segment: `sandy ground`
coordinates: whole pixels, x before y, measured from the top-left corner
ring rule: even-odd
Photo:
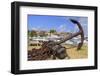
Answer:
[[[69,55],[70,59],[78,59],[87,58],[88,56],[88,47],[85,45],[84,44],[80,50],[77,50],[77,47],[71,48],[66,50],[67,54]]]
[[[70,49],[66,49],[66,51],[68,55],[70,58],[71,59],[81,59],[89,57],[88,56],[88,49],[87,45],[83,45],[81,49],[79,50],[77,50],[77,47],[73,47],[72,45],[62,45],[65,47]],[[34,46],[30,46],[29,45],[28,50],[31,50],[33,48],[37,48],[37,49],[41,47],[39,45],[38,47],[36,46],[32,47]],[[53,58],[48,59],[51,60]],[[68,48],[71,47],[73,48]],[[64,58],[67,59],[69,58]],[[57,60],[58,60],[58,59],[57,58]]]

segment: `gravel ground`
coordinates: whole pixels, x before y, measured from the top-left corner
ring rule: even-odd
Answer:
[[[71,45],[62,45],[67,48],[69,47],[73,47],[73,48],[66,49],[66,51],[68,55],[70,58],[71,59],[79,59],[88,58],[88,49],[87,45],[83,45],[81,49],[79,50],[77,50],[77,47],[74,47]],[[31,50],[33,47],[34,46],[28,46],[28,50]],[[52,60],[52,56],[51,58],[47,59],[48,60]],[[40,48],[39,46],[37,47],[35,45],[35,48]],[[67,57],[64,59],[69,59]],[[57,58],[57,60],[58,60],[58,59]]]

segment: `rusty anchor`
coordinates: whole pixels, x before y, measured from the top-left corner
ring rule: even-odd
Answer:
[[[30,60],[44,60],[50,58],[52,56],[53,59],[59,58],[57,59],[63,59],[67,57],[70,58],[66,52],[66,48],[61,45],[63,43],[66,41],[71,39],[79,35],[81,36],[81,42],[78,44],[77,49],[77,50],[81,49],[81,48],[83,44],[84,38],[84,34],[83,29],[80,23],[77,21],[73,19],[70,19],[70,21],[78,26],[79,30],[79,31],[73,34],[58,42],[51,41],[45,42],[43,43],[42,48],[38,49],[32,49],[32,52],[27,54],[29,55],[27,56],[31,56],[27,59]],[[36,51],[40,52],[38,53],[34,51]],[[32,53],[33,51],[34,53],[35,54]]]

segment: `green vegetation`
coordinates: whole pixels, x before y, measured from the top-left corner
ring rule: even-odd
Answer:
[[[52,33],[56,33],[56,30],[52,29],[48,32]]]

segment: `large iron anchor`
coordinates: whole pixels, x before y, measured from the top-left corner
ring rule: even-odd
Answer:
[[[79,35],[81,36],[81,42],[78,44],[77,49],[78,50],[82,47],[84,39],[84,34],[83,29],[80,23],[77,21],[73,19],[70,19],[71,22],[78,26],[79,30],[79,31],[71,35],[70,35],[64,39],[58,42],[54,42],[52,41],[47,43],[45,47],[49,48],[50,49],[51,49],[53,57],[53,59],[56,59],[57,56],[59,59],[64,59],[66,57],[70,58],[66,52],[66,48],[59,44],[65,43],[64,42],[73,38]]]
[[[74,33],[73,34],[68,36],[62,40],[58,42],[51,41],[45,42],[43,43],[42,48],[37,50],[35,49],[33,49],[33,54],[32,52],[30,53],[29,54],[29,60],[33,59],[34,60],[43,60],[51,57],[52,55],[53,59],[60,58],[58,59],[63,59],[67,57],[70,58],[67,53],[66,51],[68,50],[63,46],[61,44],[68,40],[69,40],[79,35],[81,36],[81,41],[78,45],[77,50],[78,50],[82,47],[84,39],[84,34],[83,29],[80,23],[77,21],[73,19],[70,19],[71,22],[78,26],[79,30],[78,32]]]

